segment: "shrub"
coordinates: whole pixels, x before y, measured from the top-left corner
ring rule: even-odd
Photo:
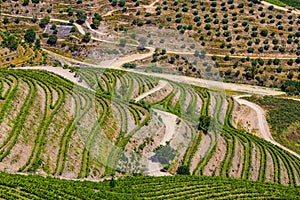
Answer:
[[[48,16],[46,17],[45,17],[42,19],[41,20],[39,25],[41,28],[45,28],[46,26],[50,21],[50,17]]]
[[[261,31],[260,34],[262,36],[266,37],[268,34],[268,30],[265,29]]]
[[[24,0],[22,5],[25,6],[27,6],[29,4],[29,0]]]
[[[136,64],[132,63],[125,63],[125,65],[124,63],[122,67],[127,68],[133,69],[136,68]]]
[[[177,174],[180,175],[190,175],[189,167],[184,165],[180,166],[179,166],[177,170]]]

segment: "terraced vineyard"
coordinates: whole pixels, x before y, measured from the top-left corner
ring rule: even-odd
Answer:
[[[131,112],[122,114],[123,117],[132,119],[132,129],[145,124],[149,119],[150,112],[147,109],[137,105],[123,103],[102,95],[93,94],[87,89],[74,87],[71,83],[43,72],[33,71],[11,70],[1,70],[1,133],[5,134],[1,137],[1,158],[2,170],[8,169],[13,172],[29,172],[42,170],[48,174],[59,175],[64,175],[64,173],[73,173],[81,177],[94,168],[93,162],[90,162],[89,155],[85,149],[92,145],[95,137],[92,133],[88,136],[80,135],[82,130],[87,130],[89,125],[96,122],[99,125],[106,124],[101,127],[107,136],[116,139],[120,131],[125,130],[127,121],[120,125],[120,129],[115,127],[117,122],[112,117],[111,109],[127,109]],[[108,73],[102,78],[106,81],[112,74]],[[93,116],[96,119],[90,121]],[[109,94],[109,89],[105,92]],[[79,153],[82,149],[84,153]]]
[[[0,173],[0,197],[7,199],[43,199],[47,196],[47,199],[176,199],[180,198],[191,199],[199,198],[204,199],[214,199],[219,198],[226,199],[230,198],[247,199],[260,199],[265,198],[270,199],[274,198],[287,199],[297,199],[300,193],[300,189],[287,186],[242,180],[213,177],[182,176],[153,178],[155,177],[128,177],[115,181],[111,180],[98,183],[85,181],[86,182],[80,182],[30,176],[11,175]]]
[[[28,173],[32,172],[43,175],[52,175],[57,177],[98,179],[104,176],[127,174],[157,174],[165,166],[168,173],[175,174],[179,166],[187,167],[192,174],[196,175],[215,176],[272,182],[287,185],[295,186],[300,184],[300,160],[295,156],[270,143],[248,133],[234,128],[231,124],[231,114],[234,104],[232,99],[223,93],[185,84],[122,71],[112,70],[71,68],[70,70],[86,88],[75,85],[67,80],[43,71],[14,69],[2,69],[0,75],[0,87],[1,95],[0,110],[1,136],[0,166],[2,171]],[[212,119],[207,133],[198,128],[199,116],[210,116]],[[166,83],[160,90],[155,90],[162,82]],[[141,95],[149,93],[139,100],[135,101]],[[169,151],[174,152],[170,155],[164,153]],[[159,161],[151,161],[155,157]]]
[[[0,47],[0,67],[3,68],[10,66],[22,66],[20,65],[46,64],[48,60],[49,61],[45,56],[40,50],[35,48],[27,43],[23,42],[20,41],[20,38],[6,32],[4,33],[0,31],[0,44],[2,44]]]
[[[222,1],[210,0],[173,1],[101,0],[52,1],[46,0],[0,0],[0,199],[263,199],[300,199],[299,113],[300,69],[300,17],[298,0],[226,0]]]

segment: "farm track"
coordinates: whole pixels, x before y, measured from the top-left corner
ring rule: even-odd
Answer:
[[[245,105],[253,109],[257,114],[259,124],[260,134],[262,135],[263,139],[272,143],[287,151],[288,151],[299,158],[300,158],[300,155],[299,155],[295,152],[288,149],[274,140],[269,129],[269,127],[266,119],[265,112],[262,108],[258,106],[258,105],[241,98],[244,97],[251,96],[249,95],[242,95],[234,97],[234,99],[238,104]]]

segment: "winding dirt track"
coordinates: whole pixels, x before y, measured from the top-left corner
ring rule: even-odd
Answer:
[[[139,72],[131,69],[127,69],[121,68],[119,67],[121,63],[119,63],[117,67],[115,69],[126,71],[138,74],[146,75],[166,79],[177,82],[185,83],[202,87],[205,87],[213,89],[224,90],[229,90],[239,92],[244,92],[253,94],[266,95],[280,95],[285,94],[284,92],[274,89],[258,86],[256,86],[243,84],[225,83],[221,81],[223,80],[218,81],[202,79],[198,78],[190,77],[180,75],[166,74],[143,72]],[[76,60],[72,58],[65,57],[63,56],[47,50],[43,50],[46,52],[54,58],[63,62],[66,62],[71,65],[71,63],[79,64],[83,66],[86,66],[98,68],[112,68],[110,67],[96,65]],[[123,63],[123,64],[127,62],[131,59],[132,59],[129,55],[127,59],[122,59]]]
[[[134,100],[137,102],[154,93],[160,90],[165,87],[168,83],[168,82],[161,80],[160,80],[157,86],[146,92],[135,98]]]
[[[75,77],[75,74],[70,72],[70,70],[61,68],[61,67],[43,66],[35,66],[33,67],[22,67],[14,68],[12,69],[17,69],[34,70],[42,70],[53,73],[65,78],[74,83],[81,86],[86,88],[89,89],[88,83],[87,85],[83,79],[81,82],[79,77]]]
[[[234,99],[237,103],[241,105],[245,105],[249,107],[255,111],[257,115],[258,119],[258,123],[260,133],[264,140],[268,141],[272,143],[289,152],[299,158],[300,158],[300,155],[293,151],[280,144],[274,140],[271,134],[266,118],[266,114],[264,110],[261,107],[254,103],[248,101],[244,99],[240,99],[243,97],[248,97],[252,95],[241,95],[239,96],[235,96]]]
[[[267,6],[273,5],[275,9],[286,11],[288,11],[288,8],[283,7],[275,5],[276,4],[272,4],[270,3],[265,1],[261,1],[261,3]],[[300,10],[295,9],[297,10],[292,10],[292,13],[299,15],[300,14]]]

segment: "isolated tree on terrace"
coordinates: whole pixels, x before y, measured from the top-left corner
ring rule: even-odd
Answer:
[[[68,7],[67,12],[68,12],[68,16],[72,16],[73,15],[73,11],[72,7]]]
[[[126,2],[125,0],[120,0],[118,5],[121,7],[124,7]]]
[[[100,23],[102,20],[102,16],[100,14],[96,13],[95,12],[94,17],[92,20],[93,24],[96,29],[98,29],[99,25],[100,27]]]
[[[142,37],[138,40],[139,44],[138,48],[142,50],[145,49],[145,46],[147,42],[146,38]]]
[[[118,44],[122,47],[125,47],[127,42],[127,40],[125,39],[121,39],[120,42],[120,44]]]
[[[3,22],[3,24],[8,24],[9,22],[8,18],[6,17],[4,17]]]
[[[91,39],[91,32],[90,34],[89,32],[85,34],[82,40],[84,42],[88,43]]]
[[[46,17],[45,17],[41,20],[39,25],[41,28],[45,28],[46,26],[50,21],[50,17],[48,16]]]
[[[77,20],[77,21],[79,24],[83,24],[87,18],[86,14],[81,10],[78,10],[76,14]]]
[[[51,45],[55,45],[57,41],[57,36],[53,34],[54,35],[50,35],[47,41],[47,43]]]
[[[27,30],[24,37],[25,41],[29,43],[33,43],[35,41],[36,35],[35,31],[31,28]]]
[[[41,44],[40,39],[37,39],[35,43],[35,47],[36,49],[40,49],[41,48]]]
[[[198,130],[200,130],[204,132],[204,134],[207,134],[210,126],[211,121],[211,117],[209,116],[202,115],[199,120]]]

